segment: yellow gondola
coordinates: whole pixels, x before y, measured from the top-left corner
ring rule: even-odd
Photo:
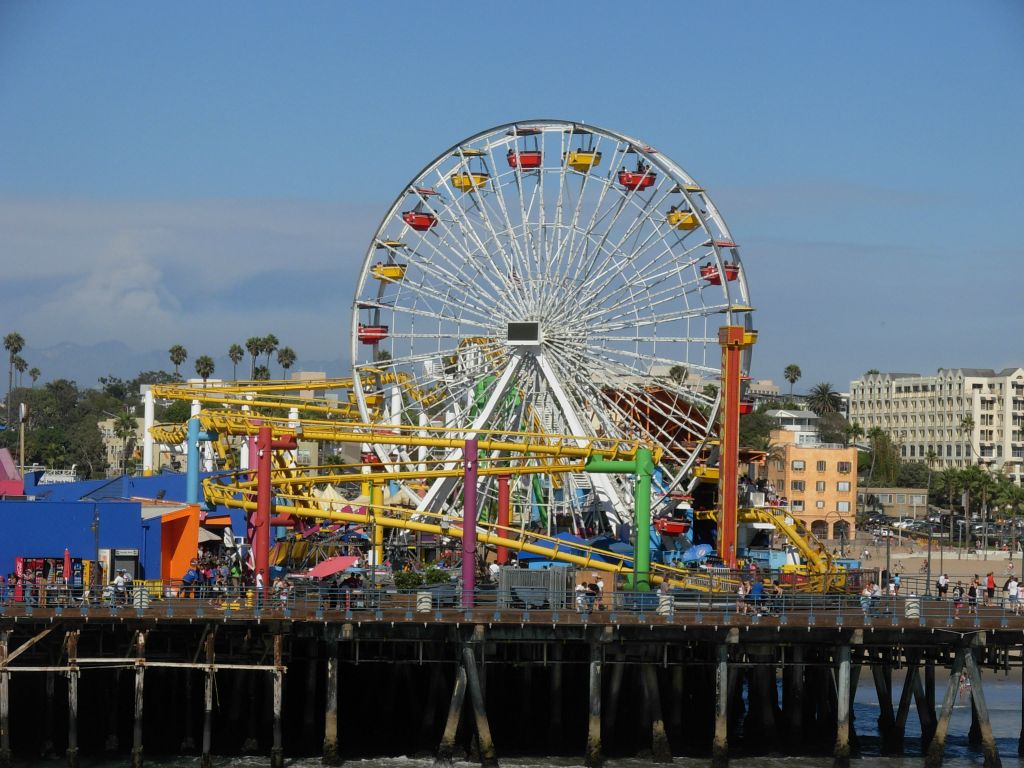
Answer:
[[[602,153],[598,151],[588,150],[574,150],[564,154],[563,158],[566,165],[575,170],[585,173],[600,164],[602,157]]]
[[[452,175],[451,180],[452,185],[457,189],[463,192],[469,192],[481,187],[489,181],[489,174],[478,172],[460,172]]]
[[[667,214],[666,218],[669,225],[677,229],[684,230],[693,230],[699,227],[700,223],[698,218],[694,212],[685,210],[670,210]]]
[[[406,272],[407,266],[403,264],[387,264],[379,262],[371,267],[371,273],[374,278],[386,282],[395,282],[403,279]]]

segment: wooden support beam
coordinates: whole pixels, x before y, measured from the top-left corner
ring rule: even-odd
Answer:
[[[55,672],[51,670],[44,673],[44,703],[42,721],[43,731],[40,748],[40,754],[42,758],[47,759],[53,757],[54,748],[53,733],[55,681]]]
[[[872,674],[879,704],[878,728],[881,739],[881,750],[883,754],[894,754],[898,752],[895,736],[895,714],[892,702],[891,675],[887,667],[888,661],[884,660],[871,665]]]
[[[0,768],[10,768],[12,761],[12,756],[10,744],[10,704],[9,700],[10,686],[10,677],[7,667],[9,658],[8,650],[10,630],[0,631]]]
[[[956,654],[949,678],[941,710],[934,734],[925,757],[924,768],[940,768],[943,762],[945,741],[953,708],[959,685],[959,679],[965,663],[966,650],[960,648]]]
[[[467,682],[466,670],[462,664],[458,664],[456,669],[455,680],[444,731],[437,753],[435,765],[442,766],[450,766],[452,763],[456,738],[463,707]]]
[[[672,763],[672,755],[664,723],[660,694],[655,667],[650,663],[644,663],[642,669],[645,698],[649,706],[652,744],[653,763]]]
[[[893,743],[898,753],[902,754],[904,750],[905,730],[911,702],[915,688],[920,685],[918,663],[916,659],[909,658],[904,682],[896,713],[894,728]]]
[[[7,664],[13,661],[19,656],[31,648],[54,631],[55,627],[51,627],[44,630],[37,634],[10,653],[7,657]]]
[[[590,647],[589,684],[588,727],[585,757],[585,764],[591,768],[595,768],[602,763],[601,724],[602,675],[601,650],[599,644],[591,642]]]
[[[729,693],[728,646],[720,642],[716,647],[715,694],[715,722],[712,749],[712,768],[724,768],[728,763],[728,707]]]
[[[926,752],[935,732],[937,724],[935,700],[935,663],[933,658],[929,658],[926,662],[924,668],[924,680],[923,699],[915,692],[916,701],[922,734],[921,739],[922,752]]]
[[[981,743],[984,759],[984,768],[1001,768],[1001,762],[998,752],[985,700],[982,679],[972,649],[965,654],[965,669],[971,684],[971,696],[977,716],[981,735]]]
[[[787,724],[790,736],[802,736],[803,721],[804,699],[803,693],[805,668],[803,664],[804,654],[804,647],[800,645],[794,645],[791,650],[792,667],[791,665],[789,685],[785,693],[783,705],[787,715]]]
[[[139,630],[136,634],[136,654],[133,741],[131,756],[131,768],[142,768],[143,762],[143,724],[144,706],[145,648],[147,632]]]
[[[271,768],[283,768],[282,712],[283,704],[283,636],[279,634],[274,634],[274,661],[272,701],[273,737],[271,752]]]
[[[558,641],[550,645],[550,657],[552,662],[550,666],[550,675],[548,733],[548,742],[551,749],[560,744],[564,736],[564,731],[562,717],[563,683],[562,646]]]
[[[609,687],[609,699],[603,715],[603,739],[607,744],[611,739],[615,731],[619,700],[620,700],[625,666],[621,654],[618,654],[616,660],[611,669],[611,677]]]
[[[213,695],[215,679],[214,663],[215,659],[215,630],[211,627],[206,636],[205,648],[208,667],[205,675],[204,696],[204,709],[202,743],[200,762],[201,768],[212,768],[212,723]]]
[[[463,647],[463,666],[466,672],[466,677],[474,716],[479,747],[481,765],[485,768],[497,768],[498,764],[494,743],[492,738],[486,713],[486,706],[476,666],[475,658],[472,648],[468,645]]]
[[[68,724],[66,758],[68,768],[78,768],[79,764],[78,731],[78,688],[79,672],[76,666],[77,649],[79,636],[79,630],[66,632],[66,650],[68,658],[68,670],[67,674],[68,686]]]
[[[334,766],[341,764],[338,749],[338,667],[337,644],[329,641],[326,663],[325,727],[324,740],[322,754],[322,764]]]
[[[833,756],[833,764],[835,768],[848,768],[850,761],[849,721],[851,708],[850,693],[851,659],[850,645],[843,644],[838,650],[837,689],[837,709],[836,718],[837,728],[836,739]]]

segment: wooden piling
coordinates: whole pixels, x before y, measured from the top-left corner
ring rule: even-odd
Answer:
[[[191,753],[195,751],[196,747],[193,731],[192,705],[193,697],[192,693],[193,677],[193,669],[186,668],[180,671],[184,678],[184,703],[180,710],[183,713],[182,722],[183,733],[180,751],[184,753]]]
[[[895,716],[892,700],[891,675],[887,660],[883,660],[879,663],[873,663],[871,667],[879,708],[878,727],[882,754],[895,754],[899,751],[896,737]]]
[[[242,754],[255,754],[259,747],[258,735],[261,716],[257,709],[257,687],[262,682],[254,671],[244,673],[248,679],[248,716],[246,720],[247,734],[242,746]]]
[[[204,710],[202,744],[200,763],[201,768],[212,768],[212,717],[215,676],[214,664],[215,660],[215,634],[212,629],[207,633],[205,654],[208,667],[205,674],[204,701]]]
[[[685,693],[684,682],[684,669],[682,664],[677,664],[671,667],[670,678],[671,698],[669,712],[669,729],[676,738],[681,739],[684,719],[684,697]]]
[[[273,693],[272,698],[273,738],[271,752],[271,768],[283,768],[282,714],[283,700],[283,676],[284,670],[282,656],[283,637],[279,634],[274,634],[274,643]]]
[[[602,763],[601,722],[601,709],[602,689],[601,648],[595,643],[590,643],[589,685],[588,728],[585,758],[585,764],[591,768],[598,766]]]
[[[498,764],[494,743],[491,734],[487,717],[485,702],[476,666],[475,658],[472,648],[468,645],[463,648],[463,666],[466,672],[467,683],[474,716],[479,747],[480,761],[483,768],[497,768]]]
[[[953,708],[959,685],[959,679],[965,663],[966,650],[958,649],[950,674],[941,710],[934,734],[925,757],[924,768],[940,768],[943,762],[945,741]]]
[[[603,713],[603,740],[607,743],[611,740],[614,733],[625,668],[620,653],[611,669],[608,701]]]
[[[143,724],[144,702],[145,653],[146,631],[141,630],[136,633],[135,695],[134,702],[133,743],[131,754],[131,768],[141,768],[143,764]]]
[[[340,759],[338,749],[338,661],[336,647],[332,642],[329,647],[326,664],[325,730],[321,762],[325,765],[340,765]]]
[[[836,717],[837,729],[835,745],[833,756],[833,764],[835,768],[848,768],[850,761],[850,716],[851,706],[850,695],[851,655],[850,646],[844,644],[838,648],[837,691],[837,713]]]
[[[898,753],[902,754],[904,750],[905,732],[910,706],[916,686],[920,685],[918,665],[916,659],[909,658],[904,681],[898,705],[894,724],[893,745]]]
[[[550,654],[551,660],[550,675],[548,731],[549,749],[553,750],[562,742],[563,736],[562,706],[563,694],[563,685],[562,648],[560,643],[556,642],[550,645]]]
[[[42,721],[41,725],[43,730],[40,748],[40,756],[45,759],[53,756],[54,749],[53,734],[55,678],[56,672],[49,670],[44,673],[44,704]],[[51,658],[50,665],[54,663]]]
[[[0,768],[10,768],[12,761],[12,755],[10,745],[10,723],[9,719],[10,711],[9,703],[10,681],[10,674],[7,669],[8,649],[10,630],[0,631]]]
[[[115,669],[109,682],[109,694],[107,714],[107,734],[104,744],[104,750],[108,753],[115,753],[119,751],[120,699],[120,679],[121,673],[120,669]]]
[[[787,711],[787,724],[790,736],[802,735],[804,702],[803,692],[804,684],[804,647],[800,645],[794,645],[791,652],[792,664],[790,674],[790,684],[784,694],[784,707]]]
[[[728,701],[729,697],[728,656],[728,646],[724,644],[717,644],[716,649],[715,695],[715,722],[712,749],[712,768],[722,768],[728,764]]]
[[[645,663],[642,670],[645,698],[649,706],[651,730],[653,763],[672,763],[672,755],[664,723],[660,694],[655,668],[653,664]]]
[[[455,680],[444,731],[436,756],[435,764],[442,767],[451,765],[453,758],[456,738],[463,707],[467,681],[466,671],[463,665],[459,664],[456,669]]]
[[[66,647],[68,659],[68,669],[67,673],[68,687],[68,724],[66,758],[68,768],[78,768],[79,762],[78,731],[78,685],[79,671],[77,665],[77,647],[79,635],[79,630],[74,630],[66,633]]]
[[[971,684],[971,697],[978,720],[984,759],[984,768],[1001,768],[1001,762],[994,737],[985,699],[981,675],[976,662],[973,651],[969,650],[965,655],[965,667],[968,678]]]

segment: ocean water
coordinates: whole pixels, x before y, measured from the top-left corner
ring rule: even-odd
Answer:
[[[905,745],[906,756],[900,757],[880,757],[877,724],[879,708],[873,684],[862,675],[855,703],[855,725],[860,742],[861,754],[852,758],[851,765],[867,768],[920,768],[923,762],[918,743],[920,730],[913,705],[907,723]],[[1003,766],[1007,768],[1024,768],[1024,760],[1017,757],[1018,738],[1021,730],[1021,685],[1019,675],[1007,676],[985,672],[985,689],[986,701]],[[972,768],[984,764],[980,748],[970,747],[966,742],[972,714],[968,698],[961,702],[958,696],[947,737],[944,767],[949,768]],[[832,768],[832,759],[826,756],[749,756],[737,755],[729,763],[736,768]],[[502,757],[500,742],[497,747],[500,764],[506,768],[565,768],[582,765],[582,758]],[[430,758],[393,757],[387,758],[346,760],[345,764],[351,768],[433,768],[435,762]],[[220,768],[265,768],[270,764],[268,755],[214,758],[214,765]],[[191,768],[200,764],[197,756],[167,757],[146,755],[145,764],[165,768]],[[127,759],[94,758],[82,756],[81,768],[121,768],[129,764]],[[653,763],[639,758],[606,760],[606,768],[648,768]],[[312,768],[322,766],[318,757],[286,758],[285,765],[294,768]],[[679,768],[707,768],[710,758],[676,758],[673,764]],[[32,762],[15,761],[15,767],[42,766],[53,768],[65,764],[62,757]],[[936,698],[939,705],[944,694],[947,676],[936,670]],[[457,761],[453,768],[473,768],[479,764]],[[903,682],[894,680],[897,698]]]

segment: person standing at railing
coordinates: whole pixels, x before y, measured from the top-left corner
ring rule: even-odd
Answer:
[[[988,607],[992,606],[994,603],[996,584],[993,571],[989,571],[986,575],[985,596],[984,606]]]
[[[1008,595],[1007,600],[1008,604],[1008,608],[1015,616],[1019,614],[1020,610],[1019,599],[1019,583],[1016,577],[1011,574],[1006,586]]]
[[[949,580],[947,574],[943,573],[938,578],[936,584],[938,599],[943,600],[945,599],[949,588]]]
[[[965,591],[961,581],[959,579],[953,590],[954,619],[959,619],[961,610],[963,605],[964,593]]]
[[[977,614],[977,608],[978,592],[980,588],[977,574],[971,581],[967,589],[968,614]]]
[[[745,580],[741,580],[737,589],[737,613],[744,614],[748,613],[749,608],[746,599],[749,592],[748,582]]]
[[[263,570],[256,571],[255,582],[256,611],[262,610],[264,597],[264,581]]]

